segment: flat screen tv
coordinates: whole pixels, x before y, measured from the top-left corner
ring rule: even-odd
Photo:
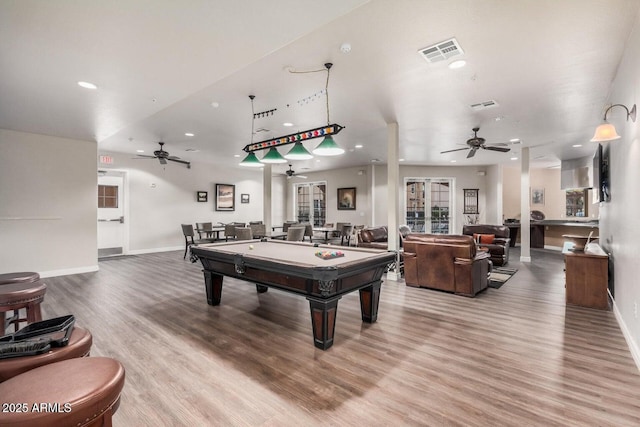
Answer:
[[[606,202],[610,200],[609,188],[608,177],[609,179],[608,162],[604,157],[603,148],[602,144],[598,144],[596,151],[593,157],[592,181],[593,195],[592,199],[593,203]]]

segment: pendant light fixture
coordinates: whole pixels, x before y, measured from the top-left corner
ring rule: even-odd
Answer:
[[[598,126],[591,141],[592,142],[601,142],[615,140],[620,138],[620,135],[618,135],[614,125],[607,122],[607,114],[613,107],[617,106],[621,106],[626,110],[627,114],[626,120],[628,121],[630,117],[634,123],[636,119],[636,105],[634,104],[630,110],[622,104],[614,104],[607,108],[604,115],[604,123]]]
[[[312,159],[313,155],[308,151],[300,141],[297,141],[294,146],[284,157],[285,159],[292,160],[305,160]]]
[[[286,163],[287,161],[278,151],[275,147],[271,147],[267,153],[261,160],[262,163],[275,164]]]
[[[247,156],[240,162],[240,166],[249,167],[262,167],[264,166],[257,157],[254,152],[249,152]],[[252,117],[251,142],[253,145],[254,128],[254,124],[255,118],[253,101],[255,97],[254,95],[249,95],[250,101],[251,99]]]
[[[344,154],[345,150],[338,146],[331,135],[327,135],[319,145],[313,150],[313,154],[321,156],[332,156]],[[327,125],[331,124],[330,123],[329,100],[328,86],[329,84],[330,70],[333,64],[331,63],[324,63],[325,67],[327,71],[327,76],[325,88],[326,103],[327,119]]]

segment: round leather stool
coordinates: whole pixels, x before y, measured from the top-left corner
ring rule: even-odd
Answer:
[[[34,282],[39,280],[41,278],[37,272],[15,272],[13,273],[8,273],[0,274],[0,285],[8,284],[13,283],[17,283]]]
[[[39,280],[34,282],[21,282],[5,284],[0,287],[0,314],[2,312],[0,328],[1,326],[0,334],[4,335],[7,326],[14,323],[14,331],[18,331],[20,322],[24,322],[31,323],[42,320],[40,304],[43,301],[46,290],[46,285]],[[5,319],[5,313],[9,311],[15,311],[26,308],[26,318],[14,317],[9,319]]]
[[[0,383],[25,372],[44,365],[69,359],[89,356],[92,343],[92,335],[88,330],[78,327],[74,327],[67,346],[61,347],[52,347],[50,351],[39,355],[16,357],[4,359],[0,359]]]
[[[0,411],[0,426],[45,426],[49,427],[68,426],[112,426],[112,414],[116,412],[125,379],[125,369],[116,359],[101,357],[87,357],[66,360],[42,366],[14,377],[0,384],[0,394],[3,403],[15,404],[7,407],[7,412]],[[19,406],[26,411],[19,412],[15,405]]]

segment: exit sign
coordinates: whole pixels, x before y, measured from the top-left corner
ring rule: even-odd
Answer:
[[[111,156],[105,155],[100,155],[99,158],[100,163],[103,164],[113,164],[113,159]]]

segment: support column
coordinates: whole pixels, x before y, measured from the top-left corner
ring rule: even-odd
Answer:
[[[401,278],[400,269],[398,228],[399,230],[398,218],[399,202],[398,189],[400,188],[399,181],[399,128],[397,123],[389,123],[387,126],[387,144],[388,148],[387,155],[387,216],[388,238],[388,250],[396,252],[396,261],[394,269],[388,271],[387,278],[391,280],[397,280]]]
[[[530,175],[529,171],[530,165],[530,154],[528,146],[521,149],[521,227],[520,231],[521,235],[521,251],[520,262],[531,262],[530,249],[530,210]]]
[[[263,168],[263,222],[267,231],[270,231],[272,226],[272,167],[270,164],[266,164]]]

